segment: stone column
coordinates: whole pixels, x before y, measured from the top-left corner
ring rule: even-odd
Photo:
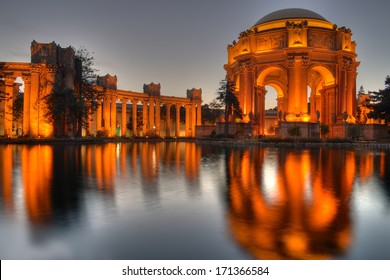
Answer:
[[[107,134],[111,133],[110,132],[110,96],[109,92],[105,91],[104,93],[103,102],[103,127]]]
[[[337,114],[336,112],[337,108],[336,97],[335,88],[333,87],[329,87],[325,90],[328,92],[328,100],[330,108],[330,119],[332,123],[332,116],[336,117],[337,120]]]
[[[298,55],[293,54],[289,55],[288,80],[289,85],[288,88],[288,109],[287,121],[300,121],[304,120],[307,116],[307,67],[308,59],[306,55]],[[296,117],[300,114],[300,118]]]
[[[160,105],[160,100],[156,100],[156,109],[155,113],[156,127],[155,131],[157,136],[161,135],[160,134],[160,128],[161,122],[160,124],[161,119],[159,118],[161,118],[160,113],[160,109],[161,103]]]
[[[316,122],[319,122],[321,120],[323,112],[322,101],[321,95],[316,95]],[[318,119],[317,119],[317,111],[319,111],[320,115],[319,114],[320,118]]]
[[[246,103],[246,85],[245,87],[246,81],[246,72],[247,70],[245,65],[240,65],[239,68],[239,102],[242,109],[243,116],[247,114]],[[227,121],[229,120],[224,120]]]
[[[265,126],[265,98],[266,90],[264,86],[259,86],[257,87],[256,88],[256,99],[255,106],[256,104],[255,111],[255,121],[259,126],[259,132],[258,130],[259,135],[263,135],[264,134]]]
[[[172,104],[168,104],[167,102],[166,107],[166,137],[170,137],[171,126],[171,122],[170,113]]]
[[[149,103],[149,131],[155,131],[155,124],[154,117],[155,109],[154,102],[155,104],[154,100],[150,100]]]
[[[286,110],[285,107],[285,101],[284,103],[285,97],[279,97],[278,96],[277,101],[278,115],[280,111],[281,113],[282,111],[282,116]],[[279,119],[279,116],[278,117]]]
[[[176,137],[179,137],[180,135],[180,110],[181,104],[176,104],[176,134],[175,132]]]
[[[342,118],[343,113],[347,111],[346,104],[346,95],[347,97],[346,90],[346,68],[345,64],[343,64],[340,70],[339,77],[339,90],[338,88],[339,96],[339,102],[338,111],[337,113],[340,118]]]
[[[30,135],[30,104],[31,84],[31,77],[29,76],[23,76],[23,80],[25,85],[23,103],[23,135],[26,136]]]
[[[132,101],[132,126],[133,136],[137,136],[138,135],[137,130],[137,106],[138,100],[134,99]]]
[[[192,117],[191,110],[191,105],[185,105],[185,136],[187,137],[191,137],[191,115]]]
[[[196,116],[196,103],[194,102],[192,102],[191,107],[191,120],[190,125],[191,137],[195,137],[195,133],[196,119],[197,121]]]
[[[250,66],[252,65],[247,65],[245,73],[245,82],[246,80],[245,87],[246,87],[245,92],[246,96],[245,100],[246,106],[246,116],[244,116],[244,122],[249,122],[250,120],[250,113],[254,114],[254,94],[253,75],[254,67]]]
[[[315,122],[316,120],[316,106],[317,108],[316,102],[316,98],[317,97],[313,96],[313,90],[312,90],[309,98],[310,102],[310,120],[311,122]]]
[[[127,117],[126,119],[127,113],[127,99],[123,98],[122,100],[121,98],[122,106],[122,110],[121,127],[121,136],[125,137],[126,136],[127,126]]]
[[[110,111],[111,119],[111,136],[114,137],[116,136],[116,129],[117,125],[116,116],[117,118],[116,114],[117,112],[116,107],[117,103],[116,105],[117,98],[116,93],[111,93],[111,113]]]
[[[353,93],[354,91],[356,80],[356,72],[351,69],[352,70],[347,71],[347,78],[346,97],[346,111],[350,117],[353,116],[354,106],[354,104],[356,101]]]
[[[5,80],[5,91],[6,97],[5,102],[5,106],[4,113],[5,111],[4,122],[4,133],[6,137],[12,137],[12,133],[13,115],[13,94],[15,77],[11,76],[6,76],[4,80]]]
[[[99,100],[98,103],[98,107],[96,113],[96,129],[97,131],[101,130],[102,126],[102,101]]]
[[[149,127],[148,118],[148,104],[147,100],[143,100],[145,101],[142,101],[143,107],[143,135],[144,137],[147,132]]]
[[[30,125],[29,124],[30,130],[30,136],[33,137],[38,137],[38,130],[39,124],[38,126],[39,118],[39,102],[40,80],[40,74],[39,76],[40,69],[39,65],[35,64],[31,64],[30,70],[31,72],[31,81],[30,102],[30,113],[29,117]]]

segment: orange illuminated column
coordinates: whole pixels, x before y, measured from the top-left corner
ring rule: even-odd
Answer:
[[[23,104],[23,135],[29,135],[30,133],[30,104],[31,84],[31,77],[29,76],[23,76],[23,80],[25,85],[24,91]]]
[[[260,124],[259,125],[259,134],[262,135],[264,134],[265,124],[265,95],[267,91],[266,91],[265,87],[261,86],[257,86],[256,88],[255,103],[255,121]]]
[[[356,105],[356,97],[354,96],[354,92],[356,88],[356,78],[357,74],[356,69],[350,69],[347,73],[347,84],[346,95],[347,103],[346,105],[348,114],[350,119],[347,121],[351,122],[355,122],[354,118]]]
[[[180,135],[180,110],[181,104],[176,104],[176,137],[179,137]]]
[[[246,72],[246,68],[242,65],[240,65],[239,68],[239,85],[240,85],[238,89],[239,91],[238,97],[239,99],[239,103],[242,109],[242,113],[245,115],[247,114],[246,99],[245,100],[246,90],[245,84]]]
[[[146,133],[148,128],[148,106],[149,108],[147,100],[143,100],[145,101],[142,101],[143,107],[143,135],[144,137]]]
[[[253,68],[252,66],[243,64],[240,69],[240,89],[239,87],[240,93],[240,104],[242,108],[243,114],[244,122],[249,122],[250,120],[249,115],[253,110]]]
[[[307,113],[307,65],[308,61],[307,54],[289,54],[288,80],[289,84],[288,89],[288,110],[287,121],[308,121],[309,117]]]
[[[247,111],[246,116],[244,116],[244,122],[249,122],[250,120],[250,113],[254,114],[254,92],[253,73],[254,67],[248,65],[246,68],[245,78],[246,82],[245,84],[246,90],[245,89],[246,94],[245,99]]]
[[[134,99],[132,101],[132,124],[133,136],[136,136],[137,134],[137,106],[138,100]]]
[[[112,91],[111,96],[111,110],[110,114],[111,118],[110,117],[111,121],[111,136],[116,136],[116,105],[117,97],[114,91],[113,93]]]
[[[155,103],[152,99],[149,103],[149,129],[150,131],[154,131],[155,122],[154,121]]]
[[[160,134],[160,130],[161,122],[160,124],[161,118],[160,112],[161,104],[159,100],[156,100],[156,110],[155,115],[156,123],[156,127],[155,132],[156,130],[156,135],[159,136]]]
[[[127,122],[126,124],[127,119],[126,121],[127,111],[126,113],[127,108],[126,107],[127,103],[127,99],[123,98],[122,100],[121,98],[122,106],[121,124],[121,134],[122,136],[126,136]]]
[[[12,114],[13,112],[12,108],[13,106],[13,89],[15,78],[11,76],[12,77],[5,77],[5,91],[6,95],[5,106],[4,127],[6,137],[11,137],[12,135],[12,122],[13,118]]]
[[[346,90],[345,92],[346,84],[346,65],[344,61],[340,70],[339,79],[339,106],[338,106],[340,118],[343,113],[346,112]]]
[[[310,96],[309,101],[310,99],[310,118],[311,122],[317,122],[317,111],[321,112],[321,98],[320,96],[316,94],[314,90],[312,90]]]
[[[190,125],[191,131],[191,136],[194,137],[195,137],[195,133],[196,117],[196,103],[192,102],[191,107],[191,127]]]
[[[38,119],[39,113],[38,115],[39,107],[39,86],[40,82],[39,73],[40,69],[39,65],[35,64],[31,64],[31,69],[30,67],[31,75],[31,83],[30,104],[30,136],[35,137],[39,136],[38,135]]]
[[[166,104],[166,137],[170,137],[171,126],[171,122],[170,113],[172,104]]]
[[[190,132],[191,126],[191,117],[189,116],[193,115],[191,113],[191,106],[189,105],[185,105],[185,136],[187,137],[191,137],[191,130]]]
[[[102,102],[100,99],[98,102],[98,107],[96,113],[96,127],[97,131],[100,131],[101,130],[102,122]]]
[[[103,125],[104,129],[108,134],[110,131],[110,96],[108,92],[106,92],[104,93],[103,106]]]

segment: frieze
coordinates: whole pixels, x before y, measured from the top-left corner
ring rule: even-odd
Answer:
[[[264,36],[257,38],[256,42],[257,44],[257,51],[265,51],[279,49],[285,48],[287,45],[287,38],[286,34],[279,34],[281,35],[268,36]]]
[[[313,33],[309,33],[308,37],[308,41],[309,47],[321,48],[326,49],[333,50],[334,48],[334,41],[335,43],[334,37],[333,35],[317,34]]]

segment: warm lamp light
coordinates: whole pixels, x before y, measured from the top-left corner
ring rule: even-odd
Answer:
[[[309,122],[310,120],[310,116],[308,114],[304,114],[301,116],[301,120],[304,122]]]

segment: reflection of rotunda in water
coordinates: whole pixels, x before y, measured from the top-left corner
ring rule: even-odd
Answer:
[[[259,259],[330,259],[346,252],[351,242],[352,234],[349,203],[355,175],[355,152],[340,150],[315,150],[294,152],[293,150],[280,150],[277,154],[268,149],[253,149],[251,150],[232,150],[227,159],[227,164],[229,188],[229,210],[228,217],[230,230],[235,240],[252,255]],[[274,174],[274,182],[268,178]]]

